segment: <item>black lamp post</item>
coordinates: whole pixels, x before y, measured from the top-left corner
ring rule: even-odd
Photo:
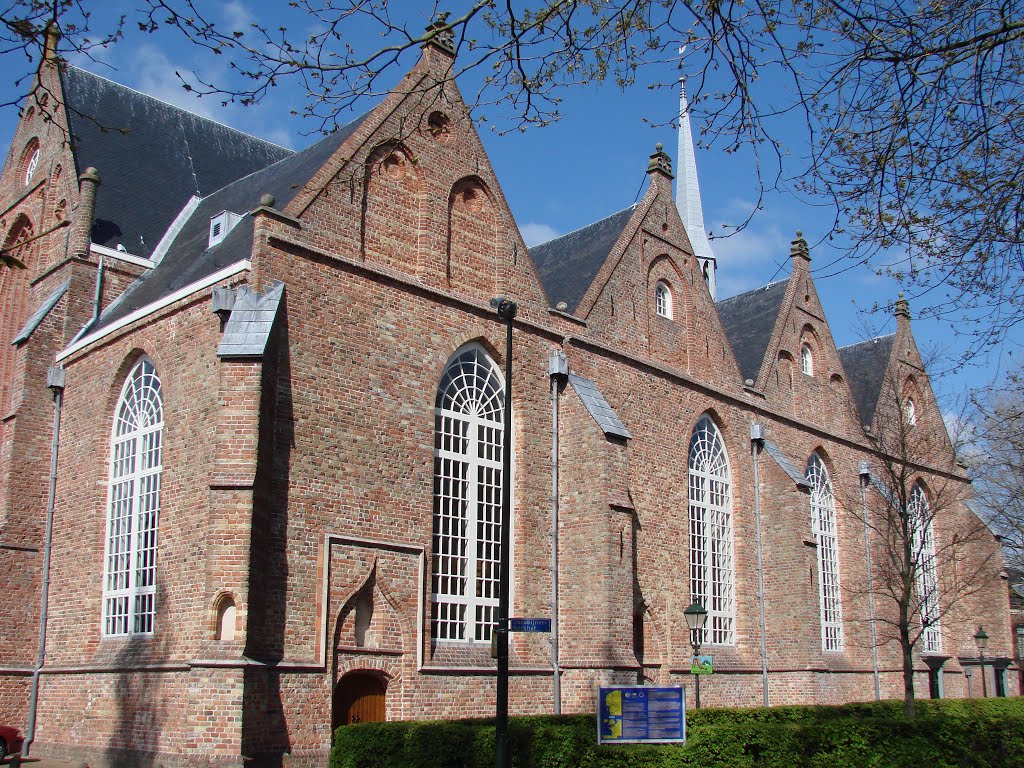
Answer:
[[[691,643],[695,657],[699,655],[701,644],[700,636],[707,619],[707,611],[701,604],[694,602],[684,610],[684,615],[691,634]],[[700,675],[695,673],[695,708],[700,709]]]
[[[497,677],[496,694],[496,745],[495,762],[496,768],[509,768],[510,764],[508,737],[508,689],[509,677],[508,664],[509,590],[509,557],[511,490],[511,458],[512,436],[511,410],[512,372],[512,335],[513,323],[517,310],[517,304],[506,296],[499,296],[491,299],[491,306],[496,309],[499,319],[506,323],[506,344],[503,424],[501,521],[500,536],[499,599],[496,632]]]
[[[987,685],[984,662],[985,658],[984,653],[987,647],[989,638],[980,625],[973,637],[980,654],[980,668],[983,690],[983,697],[987,697]]]

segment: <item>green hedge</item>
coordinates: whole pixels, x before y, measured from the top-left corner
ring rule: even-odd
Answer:
[[[895,701],[837,706],[795,706],[764,708],[694,710],[688,713],[688,742],[684,745],[597,745],[594,715],[514,717],[509,724],[512,764],[517,768],[922,768],[1024,768],[1024,700],[1017,699],[919,701],[917,719],[902,719],[902,702]],[[369,723],[337,729],[329,768],[488,768],[494,764],[494,720],[458,721]]]

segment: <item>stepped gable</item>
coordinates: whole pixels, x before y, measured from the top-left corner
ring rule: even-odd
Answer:
[[[844,347],[838,350],[842,364],[860,416],[864,425],[872,424],[896,337],[895,333]]]
[[[738,363],[744,380],[756,381],[785,296],[789,280],[788,278],[715,303],[723,326]]]
[[[365,119],[364,115],[308,148],[234,182],[203,199],[198,205],[176,236],[158,265],[144,274],[115,302],[103,314],[92,330],[99,329],[181,288],[251,256],[253,243],[253,220],[249,213],[259,205],[262,195],[269,194],[275,199],[274,208],[283,209]],[[219,245],[208,249],[210,218],[225,210],[244,216]]]
[[[636,206],[631,206],[603,219],[543,244],[530,248],[529,253],[548,298],[549,306],[556,307],[559,302],[566,302],[566,312],[574,313],[636,209]]]
[[[130,253],[149,258],[163,234],[192,196],[206,196],[242,177],[291,155],[291,151],[189,112],[80,69],[66,65],[60,75],[78,175],[89,166],[98,168],[104,183],[97,200],[92,242],[110,247],[122,244]]]

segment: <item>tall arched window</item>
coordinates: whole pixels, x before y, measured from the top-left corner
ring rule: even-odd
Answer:
[[[925,492],[920,484],[915,484],[911,491],[908,503],[908,514],[911,536],[911,547],[916,568],[916,582],[923,632],[923,653],[941,653],[940,608],[935,549],[932,522],[932,516]]]
[[[913,426],[917,424],[917,410],[915,402],[912,397],[908,397],[905,402],[905,417],[908,425]]]
[[[132,369],[122,389],[115,413],[112,441],[104,585],[103,635],[122,636],[152,634],[154,625],[157,564],[157,541],[162,463],[162,443],[163,419],[161,385],[152,361],[143,356]]]
[[[504,399],[504,384],[495,363],[478,345],[461,349],[446,366],[438,386],[435,411],[435,447],[432,582],[432,639],[444,641],[477,642],[489,641],[496,618],[499,586]]]
[[[655,308],[658,315],[669,319],[673,319],[673,306],[671,290],[665,281],[658,281],[655,288]]]
[[[704,634],[704,641],[716,644],[734,644],[733,534],[730,473],[728,460],[720,433],[711,418],[705,415],[697,423],[690,442],[688,465],[690,568],[691,600],[704,606],[708,613]]]
[[[843,641],[838,543],[834,494],[828,472],[819,455],[814,452],[808,461],[806,475],[810,488],[811,525],[818,553],[819,598],[821,619],[822,649],[826,651],[839,651],[843,649]]]

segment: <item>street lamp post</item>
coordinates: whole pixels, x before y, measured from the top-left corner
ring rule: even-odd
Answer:
[[[983,691],[983,697],[987,697],[987,684],[985,670],[985,657],[984,653],[988,644],[988,635],[984,632],[983,627],[979,625],[977,632],[973,636],[980,655],[980,669]]]
[[[684,616],[690,630],[693,653],[695,657],[699,655],[701,644],[700,636],[707,619],[707,611],[700,603],[694,602],[684,610]],[[695,708],[700,709],[700,674],[694,674],[695,682]]]
[[[508,733],[508,712],[509,656],[508,639],[509,617],[509,557],[511,490],[511,459],[512,437],[511,410],[512,375],[512,335],[513,323],[517,310],[517,303],[505,296],[491,298],[491,306],[496,309],[499,319],[506,323],[506,345],[503,425],[501,517],[500,535],[499,598],[496,632],[497,677],[496,692],[496,743],[495,762],[496,768],[509,768],[510,764]]]

